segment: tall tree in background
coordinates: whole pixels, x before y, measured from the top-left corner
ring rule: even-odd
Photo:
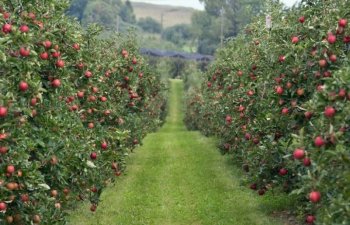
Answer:
[[[259,0],[199,0],[205,4],[205,15],[195,14],[192,19],[192,22],[195,28],[194,29],[198,31],[199,27],[203,32],[197,32],[198,44],[198,52],[206,54],[213,54],[215,50],[218,46],[220,42],[221,26],[223,26],[223,34],[224,38],[232,37],[237,36],[241,29],[250,22],[252,18],[258,14],[262,9],[265,1]],[[202,20],[206,19],[204,23]],[[211,33],[214,31],[216,33]],[[223,18],[219,17],[223,16]]]
[[[220,26],[218,17],[214,16],[211,15],[204,11],[198,11],[193,14],[192,19],[192,31],[194,36],[197,40],[198,41],[197,46],[197,51],[202,54],[207,54],[212,55],[217,47],[219,42],[220,42]]]
[[[140,18],[136,25],[140,26],[143,30],[143,31],[151,33],[161,33],[162,28],[160,23],[156,20],[150,17],[145,17],[147,18]]]
[[[85,9],[88,3],[88,0],[73,0],[70,7],[67,12],[68,14],[69,15],[70,15],[77,18],[80,21],[82,21]]]
[[[119,14],[123,21],[127,23],[134,24],[136,23],[136,18],[134,13],[133,8],[130,1],[128,0],[126,0],[125,4],[123,4],[120,10],[120,12]]]

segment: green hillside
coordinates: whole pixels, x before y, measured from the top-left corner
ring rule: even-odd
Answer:
[[[162,19],[162,13],[163,15],[163,25],[164,27],[168,27],[173,26],[179,24],[191,24],[191,18],[193,14],[196,10],[192,8],[184,7],[180,7],[164,5],[158,5],[146,3],[135,2],[131,2],[137,19],[142,18],[150,17],[155,19],[156,20],[161,23]]]

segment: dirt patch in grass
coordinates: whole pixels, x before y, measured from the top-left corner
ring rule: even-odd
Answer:
[[[272,217],[277,218],[282,221],[283,225],[302,225],[295,214],[290,211],[276,211],[271,214]]]

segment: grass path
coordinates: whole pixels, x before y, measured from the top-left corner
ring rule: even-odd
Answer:
[[[148,135],[144,141],[144,145],[136,150],[129,160],[127,174],[102,193],[102,201],[98,208],[96,213],[91,213],[86,205],[77,210],[71,217],[70,225],[275,225],[280,224],[265,215],[262,211],[261,201],[258,196],[239,184],[239,173],[228,163],[228,159],[222,156],[216,148],[214,140],[204,137],[200,133],[187,131],[183,122],[182,103],[183,85],[181,81],[171,80],[171,86],[169,115],[165,125],[156,133]]]

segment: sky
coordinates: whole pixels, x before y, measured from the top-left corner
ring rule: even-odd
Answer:
[[[204,6],[198,1],[200,0],[132,0],[130,1],[137,2],[145,2],[155,4],[171,5],[178,6],[182,6],[191,7],[197,9],[203,10],[204,8]],[[291,6],[296,2],[299,0],[282,0],[287,6]]]

